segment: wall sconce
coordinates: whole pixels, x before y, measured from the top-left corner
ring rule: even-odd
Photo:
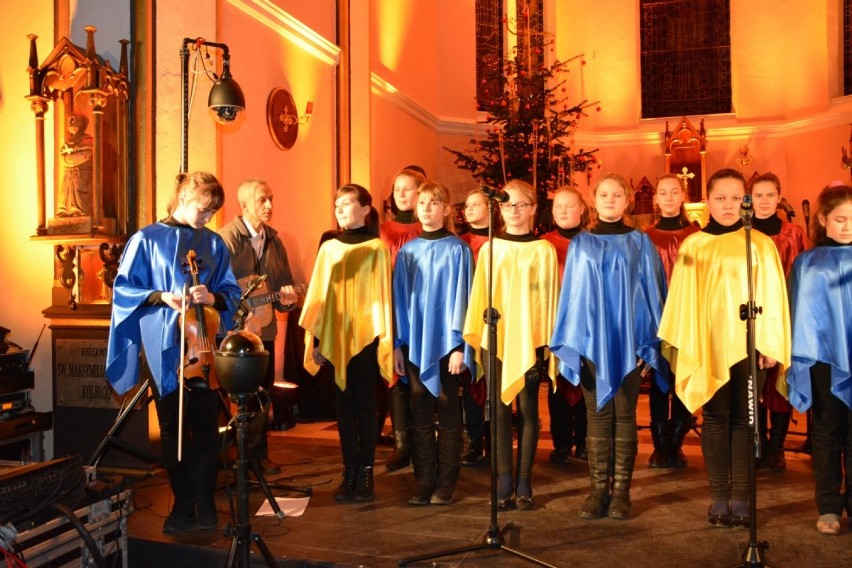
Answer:
[[[751,163],[753,159],[750,153],[749,147],[747,145],[743,145],[739,150],[740,157],[735,160],[742,168],[748,167]]]
[[[304,114],[299,115],[292,96],[286,89],[276,88],[270,93],[267,103],[267,123],[270,134],[275,143],[280,149],[285,150],[292,148],[298,136],[298,126],[307,124],[312,117],[313,105],[312,101],[307,102]]]
[[[215,80],[209,94],[208,107],[217,122],[221,124],[232,123],[245,108],[245,97],[240,87],[230,74],[230,54],[227,44],[206,41],[202,38],[184,38],[180,52],[181,61],[182,101],[182,118],[181,141],[182,152],[180,168],[180,172],[187,172],[188,151],[189,93],[188,82],[189,68],[189,46],[194,44],[196,51],[205,46],[221,49],[223,54],[222,61],[222,74],[219,78],[213,73]]]

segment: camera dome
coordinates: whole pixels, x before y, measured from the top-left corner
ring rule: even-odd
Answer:
[[[256,335],[245,330],[241,330],[230,334],[221,342],[219,350],[214,353],[214,362],[218,380],[228,394],[252,394],[257,391],[266,373],[270,353],[264,349],[261,339]]]

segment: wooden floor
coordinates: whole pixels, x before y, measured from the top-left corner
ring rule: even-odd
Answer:
[[[454,503],[448,506],[411,507],[406,502],[414,487],[411,467],[389,473],[380,464],[376,469],[376,500],[370,504],[336,503],[331,496],[340,479],[341,460],[334,422],[301,423],[289,431],[271,433],[272,457],[283,465],[283,473],[268,480],[313,489],[310,504],[302,517],[251,517],[252,526],[282,566],[397,566],[400,559],[482,543],[488,534],[503,534],[502,545],[411,564],[417,566],[501,567],[534,565],[503,548],[516,549],[552,566],[645,567],[676,566],[736,566],[749,538],[749,531],[711,528],[706,522],[709,492],[697,433],[689,433],[685,446],[689,466],[680,470],[649,469],[646,464],[651,448],[649,430],[640,430],[640,449],[632,492],[634,518],[628,521],[579,519],[577,513],[588,492],[588,470],[585,462],[573,461],[559,465],[549,462],[550,444],[544,410],[543,431],[533,475],[535,510],[500,512],[495,526],[491,522],[489,466],[462,469]],[[788,470],[778,473],[758,471],[758,540],[770,544],[763,557],[769,566],[852,566],[852,535],[844,518],[842,535],[833,537],[818,534],[815,528],[816,517],[810,459],[806,454],[788,452]],[[161,473],[135,481],[135,511],[130,517],[131,566],[212,566],[222,561],[234,539],[224,530],[230,519],[229,491],[225,486],[231,471],[220,471],[221,490],[217,494],[221,530],[210,533],[195,532],[166,536],[160,531],[170,503],[167,480]],[[250,493],[251,511],[256,510],[266,498],[256,489]],[[799,446],[804,438],[794,433],[788,440],[788,448]],[[385,462],[391,448],[379,447],[377,464]],[[647,404],[640,399],[640,421],[647,416]],[[253,565],[264,565],[252,545]],[[299,493],[276,490],[278,496],[299,497]]]

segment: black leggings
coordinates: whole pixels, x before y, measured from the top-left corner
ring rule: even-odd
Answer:
[[[432,394],[420,380],[420,369],[407,360],[407,350],[404,350],[406,369],[410,383],[411,405],[411,427],[416,428],[434,426],[435,414],[437,409],[438,424],[441,429],[457,429],[461,427],[461,412],[459,394],[459,375],[450,374],[448,369],[449,355],[441,359],[438,364],[441,387],[437,398]]]
[[[701,444],[710,485],[711,500],[725,502],[730,501],[747,502],[749,497],[749,462],[752,449],[752,430],[748,423],[749,419],[748,398],[748,359],[744,359],[730,368],[730,380],[718,390],[703,407],[703,420]],[[766,373],[758,372],[755,398],[759,397]]]
[[[376,410],[376,382],[379,372],[377,357],[378,339],[349,360],[347,367],[347,383],[344,391],[335,383],[334,387],[337,412],[337,424],[344,464],[347,469],[352,469],[374,465],[377,431]]]
[[[529,481],[537,448],[540,427],[539,422],[538,395],[539,385],[538,363],[527,373],[525,385],[517,397],[519,412],[517,427],[518,431],[518,453],[516,473],[516,481],[522,479]],[[498,475],[512,475],[513,467],[512,409],[510,404],[503,403],[499,396],[502,391],[502,362],[497,358],[495,372],[497,400],[496,411],[496,455]],[[487,368],[488,361],[488,352],[483,350]],[[544,356],[541,347],[539,357]]]
[[[625,376],[620,387],[616,390],[612,398],[598,411],[597,406],[597,401],[594,369],[589,361],[583,360],[581,368],[580,378],[586,406],[588,422],[586,435],[590,438],[602,438],[634,441],[638,439],[637,428],[636,410],[642,377],[640,367]]]
[[[820,515],[832,513],[841,516],[844,509],[852,513],[852,410],[831,392],[831,367],[824,363],[817,363],[810,369],[813,397],[812,458],[815,483],[815,495]],[[845,478],[845,494],[841,491]]]

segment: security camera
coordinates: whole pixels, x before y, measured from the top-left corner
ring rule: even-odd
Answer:
[[[239,113],[242,109],[237,106],[224,105],[226,106],[219,106],[211,109],[215,114],[217,122],[224,124],[230,123],[234,121]]]

